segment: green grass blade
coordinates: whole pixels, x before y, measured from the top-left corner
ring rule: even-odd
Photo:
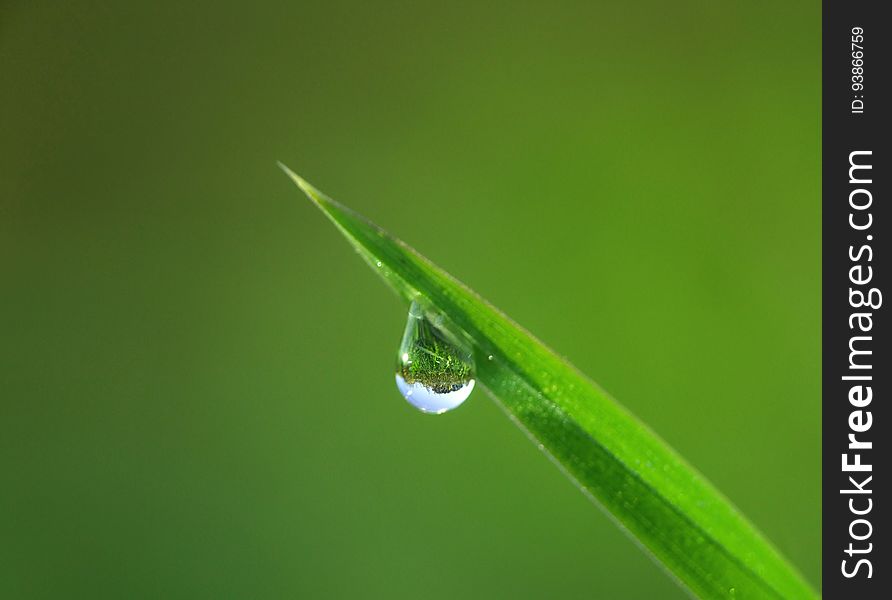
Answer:
[[[544,448],[574,482],[659,560],[686,588],[702,598],[817,598],[817,594],[797,572],[722,494],[654,433],[576,369],[456,279],[444,272],[410,247],[351,210],[325,196],[281,164],[287,174],[325,214],[385,282],[408,302],[421,295],[446,317],[451,334],[463,337],[475,355],[477,381],[505,410],[514,421]]]

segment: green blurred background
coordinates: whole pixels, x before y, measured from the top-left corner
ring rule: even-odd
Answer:
[[[160,2],[0,3],[0,598],[684,598],[684,593],[561,474],[483,393],[442,418],[419,414],[397,394],[392,370],[406,310],[274,164],[280,159],[321,188],[392,231],[482,294],[612,392],[718,485],[817,586],[820,582],[820,5],[814,2],[452,3],[326,1],[322,2]]]

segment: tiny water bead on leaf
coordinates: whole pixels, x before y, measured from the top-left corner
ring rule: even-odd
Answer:
[[[406,327],[398,352],[395,378],[399,391],[413,406],[426,413],[441,414],[457,407],[467,399],[474,387],[473,359],[470,351],[463,350],[446,338],[430,321],[417,299],[410,306]]]

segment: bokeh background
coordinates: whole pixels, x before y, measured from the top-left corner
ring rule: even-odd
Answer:
[[[356,2],[0,2],[0,597],[16,598],[684,598],[684,593],[560,473],[485,395],[477,393],[459,410],[437,418],[419,414],[397,394],[391,373],[406,311],[275,166],[280,159],[322,189],[386,227],[480,292],[614,394],[715,482],[814,583],[820,586],[820,3],[811,2]]]

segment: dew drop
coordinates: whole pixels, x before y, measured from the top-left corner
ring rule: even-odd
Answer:
[[[413,301],[410,307],[405,331],[398,352],[395,378],[399,391],[413,406],[426,413],[441,414],[457,407],[467,399],[474,387],[473,360],[471,353],[461,349],[447,339],[430,321],[417,301]]]

